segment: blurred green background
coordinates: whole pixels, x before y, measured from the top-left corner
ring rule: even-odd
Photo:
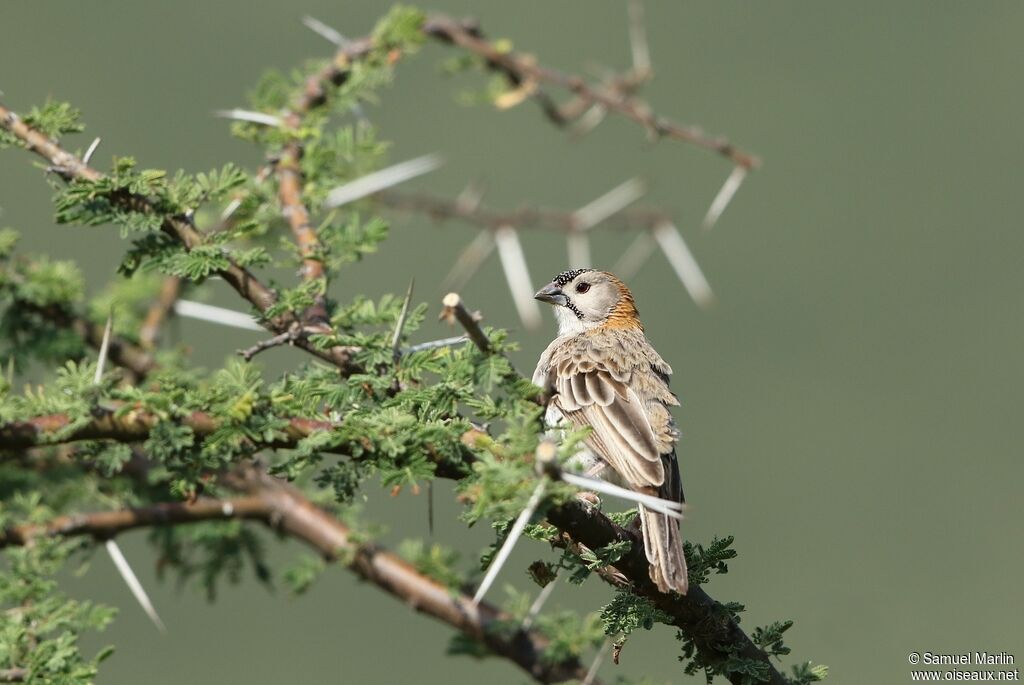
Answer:
[[[1023,658],[1020,421],[1023,335],[1020,180],[1024,3],[876,2],[649,3],[647,11],[656,77],[645,94],[659,113],[722,133],[764,157],[712,234],[701,234],[698,223],[730,167],[716,156],[669,140],[651,145],[637,126],[611,117],[592,135],[576,143],[547,123],[531,103],[503,113],[457,105],[457,92],[483,82],[475,76],[446,80],[437,65],[453,53],[434,46],[399,66],[396,83],[368,113],[394,145],[393,160],[440,150],[449,164],[413,187],[454,196],[473,178],[486,179],[488,205],[577,207],[634,174],[650,181],[649,203],[671,209],[715,288],[719,305],[706,313],[693,306],[659,254],[632,283],[652,341],[675,368],[682,471],[692,510],[685,532],[694,541],[734,533],[740,558],[708,588],[714,597],[746,603],[745,627],[792,617],[794,657],[830,664],[834,683],[909,683],[908,652],[1010,651]],[[308,13],[351,35],[363,35],[388,5],[374,2],[50,2],[6,0],[0,6],[0,84],[6,105],[22,111],[52,95],[81,107],[89,128],[75,146],[103,137],[96,164],[103,167],[114,153],[136,155],[142,166],[204,170],[230,160],[256,165],[259,151],[227,136],[227,124],[210,116],[216,108],[239,106],[261,71],[331,54],[330,46],[298,23]],[[171,631],[166,637],[152,629],[102,554],[83,577],[69,580],[73,592],[123,607],[115,626],[91,644],[114,643],[118,650],[100,673],[103,683],[454,682],[521,683],[527,679],[507,663],[443,657],[450,631],[334,569],[300,600],[244,582],[209,606],[199,592],[156,581],[152,556],[138,533],[123,543]],[[435,0],[429,9],[477,16],[492,37],[507,37],[551,66],[577,71],[629,64],[624,5],[612,1],[518,2]],[[47,186],[24,153],[0,155],[0,223],[23,230],[26,248],[80,260],[95,289],[109,276],[125,248],[113,228],[54,227]],[[415,275],[418,300],[438,303],[440,281],[472,230],[402,218],[381,254],[345,272],[333,294],[400,292]],[[495,258],[464,291],[469,301],[523,343],[516,364],[529,369],[554,330],[549,313],[543,332],[521,331]],[[656,683],[683,681],[669,629],[633,637],[618,668],[606,664],[601,676],[649,674]],[[424,497],[390,499],[373,491],[369,511],[391,525],[388,541],[426,534]],[[194,343],[199,362],[213,366],[255,337],[183,321],[177,335]],[[437,539],[473,553],[491,538],[486,530],[465,531],[447,489],[437,495]],[[524,245],[538,286],[565,265],[564,246],[557,236],[529,234]],[[554,604],[596,609],[610,593],[592,580],[581,590],[556,592]],[[603,231],[594,249],[598,265],[611,265],[629,238]],[[283,349],[262,360],[272,375],[303,359]],[[520,567],[544,550],[525,544],[516,557]],[[525,575],[514,569],[505,577],[526,588]],[[237,305],[225,288],[214,301]],[[420,339],[446,330],[431,323]]]

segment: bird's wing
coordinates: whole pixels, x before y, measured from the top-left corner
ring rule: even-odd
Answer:
[[[644,405],[629,383],[630,374],[610,367],[606,360],[589,359],[582,362],[552,364],[552,384],[557,394],[553,399],[567,420],[576,427],[588,426],[593,430],[585,442],[590,448],[633,487],[661,486],[665,478],[664,467],[656,436]]]

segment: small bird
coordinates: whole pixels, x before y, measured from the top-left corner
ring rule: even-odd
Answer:
[[[680,404],[668,385],[672,370],[645,337],[633,296],[625,284],[611,273],[590,269],[573,269],[560,273],[534,297],[553,305],[559,332],[541,356],[532,381],[551,395],[544,421],[550,426],[591,427],[581,452],[574,458],[587,475],[600,476],[632,490],[675,502],[684,501],[675,449],[679,435],[668,407]],[[662,592],[674,591],[685,595],[688,585],[679,521],[639,505],[639,518],[651,579]]]

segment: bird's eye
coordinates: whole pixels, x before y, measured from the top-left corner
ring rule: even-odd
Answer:
[[[575,286],[576,292],[582,294],[587,292],[590,288],[590,284],[586,282],[581,282]]]

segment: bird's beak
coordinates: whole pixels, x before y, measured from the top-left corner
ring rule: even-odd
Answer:
[[[555,305],[562,306],[568,304],[568,299],[564,294],[559,286],[555,283],[551,282],[535,294],[535,299]]]

